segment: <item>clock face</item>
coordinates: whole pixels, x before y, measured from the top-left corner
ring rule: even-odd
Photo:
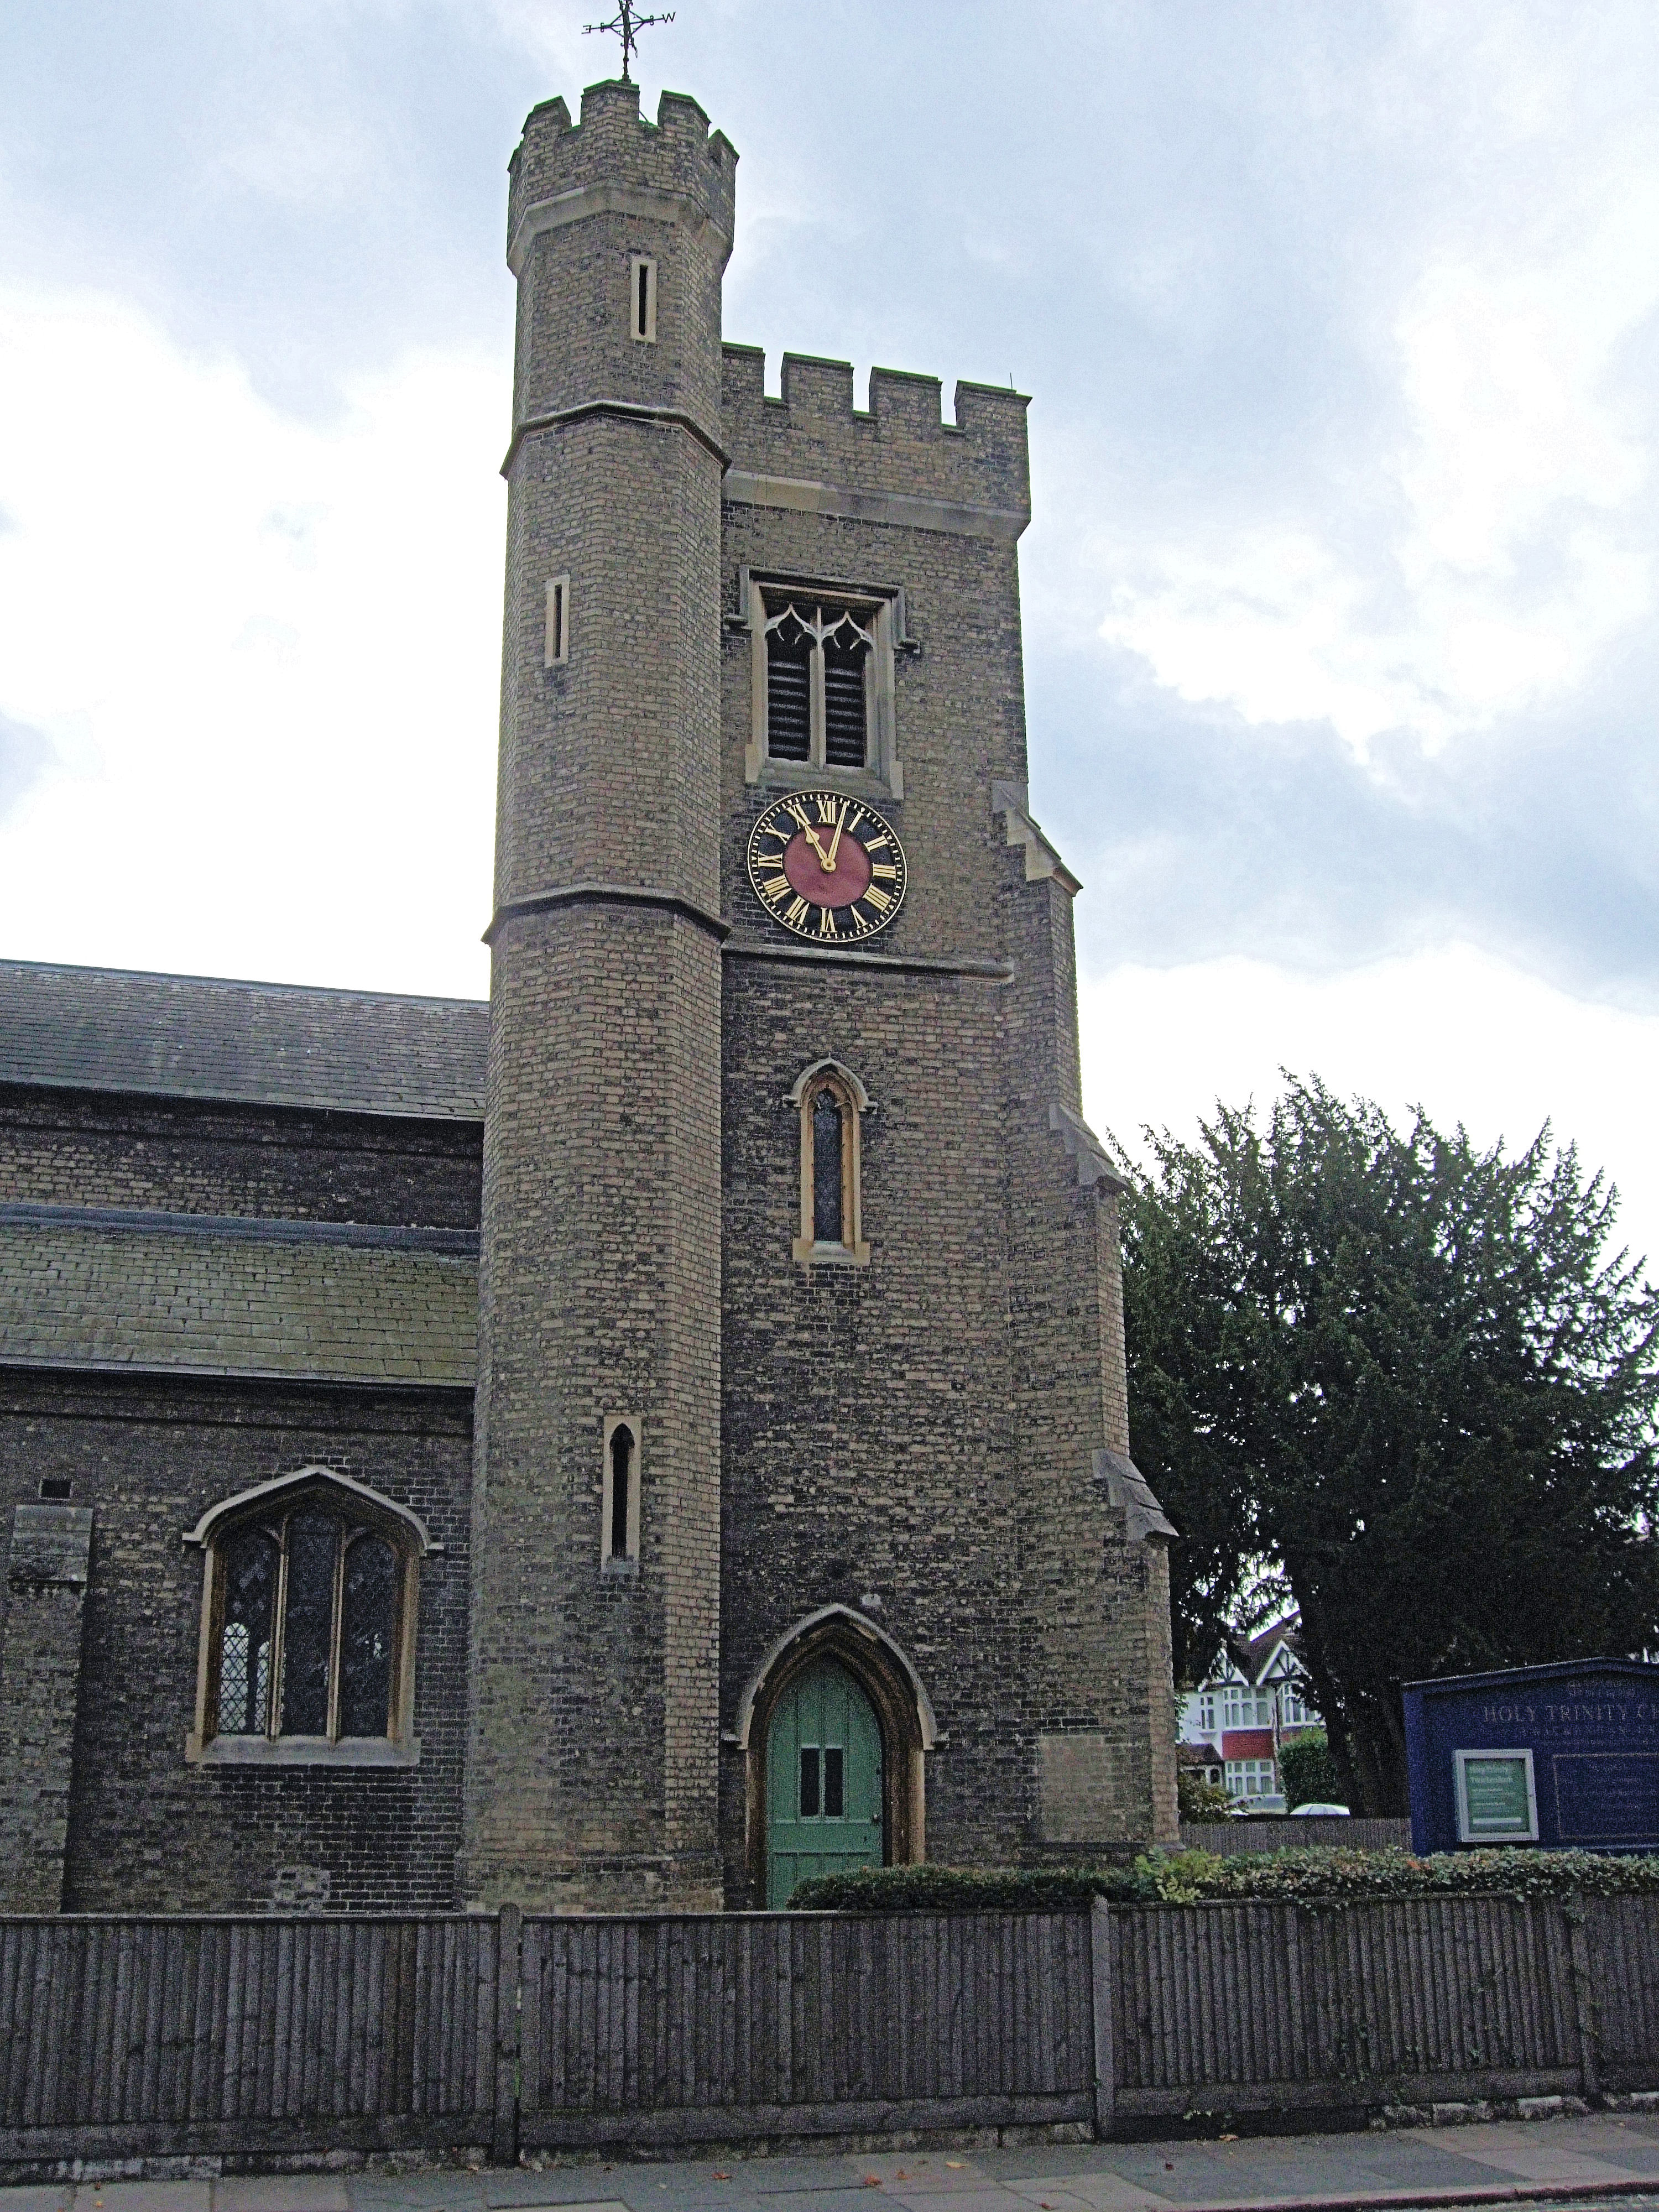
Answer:
[[[750,881],[765,908],[786,928],[816,943],[866,939],[890,926],[900,911],[906,889],[906,863],[898,836],[883,817],[861,801],[841,793],[809,790],[789,794],[769,805],[756,821],[748,842]]]

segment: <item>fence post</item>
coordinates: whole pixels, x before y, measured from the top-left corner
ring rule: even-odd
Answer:
[[[491,2158],[497,2166],[518,2165],[520,2045],[520,1966],[522,1911],[517,1905],[503,1905],[497,1917],[496,2002],[495,2104]]]
[[[1579,2050],[1582,2093],[1589,2100],[1599,2094],[1599,2059],[1584,1899],[1576,1895],[1563,1899],[1562,1910],[1567,1929]]]
[[[1097,1896],[1091,1900],[1090,1920],[1090,1955],[1092,1997],[1095,2132],[1097,2140],[1110,2140],[1114,2127],[1115,2081],[1109,1906],[1105,1899]]]

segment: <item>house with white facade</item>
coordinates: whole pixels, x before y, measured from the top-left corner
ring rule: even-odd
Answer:
[[[1299,1652],[1299,1617],[1293,1613],[1254,1637],[1231,1638],[1221,1647],[1201,1683],[1183,1698],[1180,1717],[1181,1763],[1184,1769],[1199,1767],[1193,1752],[1209,1753],[1201,1767],[1204,1778],[1224,1789],[1239,1808],[1267,1812],[1285,1810],[1278,1760],[1282,1744],[1309,1728],[1322,1726],[1322,1717],[1310,1701],[1306,1674]]]

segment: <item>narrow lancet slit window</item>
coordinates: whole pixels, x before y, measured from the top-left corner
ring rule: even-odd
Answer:
[[[632,332],[635,341],[655,343],[657,335],[657,264],[651,257],[634,256],[630,262],[630,282]]]
[[[842,1105],[835,1092],[827,1087],[819,1091],[814,1104],[812,1120],[813,1152],[814,1242],[838,1247],[845,1243],[843,1198]]]
[[[611,1482],[610,1549],[612,1557],[620,1559],[630,1556],[629,1528],[633,1451],[633,1434],[624,1424],[615,1428],[611,1441]]]
[[[799,1078],[787,1103],[799,1108],[800,1118],[800,1230],[793,1244],[793,1257],[809,1264],[866,1264],[871,1251],[862,1235],[861,1153],[860,1121],[870,1103],[859,1079],[838,1064],[829,1060],[817,1063]]]
[[[548,580],[546,586],[544,665],[549,667],[567,663],[568,657],[569,578],[567,574]]]

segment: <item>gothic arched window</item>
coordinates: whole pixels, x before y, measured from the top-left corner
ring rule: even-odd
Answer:
[[[607,1414],[603,1424],[602,1514],[600,1555],[602,1572],[633,1575],[638,1572],[641,1499],[641,1470],[642,1421],[637,1413]]]
[[[205,1549],[205,1583],[197,1728],[189,1741],[190,1756],[214,1759],[413,1757],[410,1729],[419,1553],[427,1547],[424,1530],[412,1514],[326,1469],[313,1468],[265,1486],[210,1513],[190,1537]]]
[[[894,586],[753,570],[745,566],[738,571],[738,610],[730,621],[749,633],[750,646],[750,718],[744,757],[745,782],[790,786],[823,772],[872,779],[897,801],[904,796],[903,774],[898,754],[896,656],[920,649],[908,633],[904,592]]]
[[[878,608],[823,604],[803,594],[764,608],[767,754],[771,759],[862,769],[867,766],[875,677]]]
[[[800,1221],[793,1249],[794,1259],[813,1265],[862,1264],[869,1260],[870,1248],[862,1233],[862,1162],[861,1118],[871,1104],[859,1079],[833,1060],[817,1062],[799,1080],[787,1102],[799,1107],[800,1138]]]

